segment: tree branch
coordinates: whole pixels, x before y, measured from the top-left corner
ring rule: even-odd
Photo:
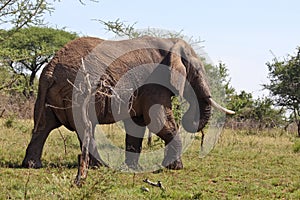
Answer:
[[[12,0],[8,0],[7,2],[3,4],[4,5],[0,8],[0,12],[1,11],[7,6],[11,3],[9,2],[12,2]]]
[[[0,87],[0,91],[6,88],[11,87],[13,83],[15,83],[18,79],[18,77],[16,77],[8,83],[3,85]]]
[[[1,118],[6,110],[5,108],[1,111],[0,118]]]

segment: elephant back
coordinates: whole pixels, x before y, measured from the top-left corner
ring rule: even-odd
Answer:
[[[54,72],[56,67],[63,67],[71,71],[77,71],[81,67],[82,63],[81,59],[86,57],[93,49],[103,41],[102,39],[93,37],[82,37],[74,40],[68,43],[55,54],[53,58],[50,62],[44,69],[42,73],[42,77],[44,76],[48,78],[52,78]]]

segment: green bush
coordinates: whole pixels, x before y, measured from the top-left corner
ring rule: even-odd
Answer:
[[[15,117],[11,116],[9,117],[5,120],[4,125],[6,128],[12,128],[14,123],[14,118]]]
[[[295,153],[299,153],[300,151],[300,139],[296,140],[293,146],[293,150]]]

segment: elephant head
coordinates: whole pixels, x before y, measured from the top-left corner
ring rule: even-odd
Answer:
[[[208,122],[211,114],[211,106],[219,110],[228,114],[234,114],[235,112],[227,109],[223,107],[218,104],[212,99],[208,83],[205,74],[205,70],[203,65],[201,61],[190,45],[182,40],[177,40],[171,50],[170,60],[171,72],[171,83],[184,98],[188,101],[190,105],[187,111],[184,115],[182,119],[182,125],[185,130],[192,133],[197,132],[202,130]]]

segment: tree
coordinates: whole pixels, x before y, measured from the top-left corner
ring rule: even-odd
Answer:
[[[300,105],[299,107],[300,101],[300,47],[297,48],[297,53],[295,56],[289,55],[285,60],[281,61],[275,58],[272,63],[268,62],[266,65],[268,66],[270,83],[264,85],[264,88],[269,90],[271,93],[277,106],[284,107],[292,112],[293,118],[297,125],[298,129],[298,135],[300,138]]]
[[[240,122],[243,124],[239,127],[246,128],[250,128],[257,127],[261,129],[264,128],[273,128],[279,126],[283,124],[284,115],[284,109],[278,109],[273,106],[273,102],[270,98],[262,97],[264,98],[253,99],[253,95],[242,90],[239,94],[235,92],[229,96],[229,102],[227,103],[227,107],[232,110],[236,111],[236,115],[230,116],[231,120],[228,124],[233,123]]]
[[[241,91],[239,94],[237,93],[230,95],[230,100],[227,105],[229,109],[231,109],[235,111],[237,113],[233,116],[231,117],[235,118],[237,121],[241,121],[245,119],[251,119],[252,117],[253,107],[254,101],[251,93],[247,93],[246,91]]]
[[[70,33],[63,30],[56,29],[44,27],[30,27],[21,29],[15,33],[15,29],[8,31],[1,31],[0,35],[5,37],[11,34],[11,32],[14,32],[13,37],[7,39],[0,44],[0,63],[2,67],[5,66],[9,67],[14,74],[22,75],[26,82],[26,89],[29,89],[29,94],[32,94],[32,88],[37,72],[51,59],[55,52],[61,48],[65,44],[69,41],[76,38],[78,36],[74,33]]]
[[[0,43],[6,39],[6,36],[7,37],[9,37],[15,32],[28,25],[35,25],[39,24],[40,25],[43,21],[43,16],[47,11],[49,12],[53,9],[50,3],[45,0],[34,0],[36,1],[30,0],[4,0],[0,1],[0,28],[4,28],[5,29],[9,28],[15,31],[10,31],[11,35],[5,35],[5,37],[2,36],[4,35],[0,35]]]
[[[3,35],[0,35],[0,43],[10,37],[16,32],[18,32],[21,28],[36,25],[34,26],[39,26],[44,24],[43,18],[45,13],[49,12],[50,14],[54,9],[52,2],[59,1],[61,0],[0,0],[0,29],[6,30],[10,29],[14,31],[10,31],[10,35],[4,35],[7,37],[3,37]],[[84,0],[77,0],[83,5],[85,5]],[[97,0],[88,0],[92,2],[97,2]]]
[[[259,122],[261,127],[264,126],[264,127],[273,128],[273,127],[282,125],[284,121],[284,114],[285,110],[276,108],[273,106],[274,104],[273,100],[267,97],[262,97],[264,98],[259,98],[254,101],[253,104],[253,118],[257,121]]]
[[[226,104],[230,101],[230,96],[234,94],[235,90],[234,89],[230,84],[230,81],[229,74],[227,66],[223,63],[220,62],[218,65],[214,65],[206,63],[204,58],[204,65],[210,86],[213,97],[219,101],[217,102],[222,102]]]

